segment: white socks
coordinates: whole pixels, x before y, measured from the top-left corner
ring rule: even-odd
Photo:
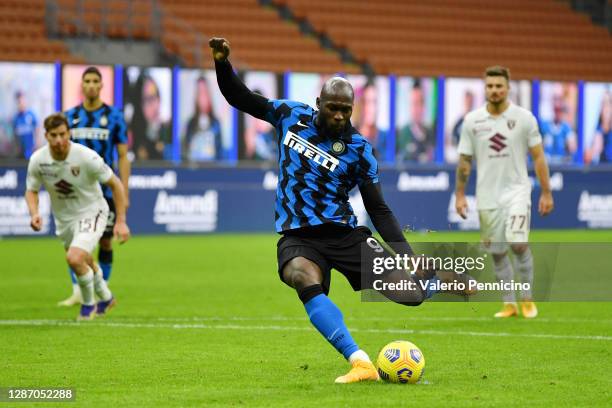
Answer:
[[[93,275],[93,280],[95,293],[99,299],[106,302],[112,298],[112,295],[107,285],[106,281],[104,281],[102,272],[96,264],[96,270]]]
[[[87,273],[81,276],[77,276],[77,281],[83,301],[83,305],[87,305],[90,306],[95,304],[94,297],[94,291],[100,300],[107,301],[111,299],[112,295],[105,281],[104,281],[102,273],[98,266],[95,273],[89,267]]]
[[[505,255],[502,260],[498,263],[494,263],[494,267],[496,276],[498,281],[510,282],[513,278],[513,272],[511,264],[509,260],[508,255]],[[513,290],[503,291],[502,300],[506,303],[516,303],[515,294]]]
[[[83,305],[91,306],[94,305],[94,274],[90,267],[86,274],[79,276],[78,274],[76,277],[80,288],[83,301]]]
[[[516,263],[519,274],[520,274],[522,283],[529,283],[529,290],[522,290],[522,297],[525,299],[532,299],[532,290],[534,275],[533,260],[531,252],[528,247],[524,253],[519,255],[515,255]]]
[[[352,363],[356,360],[360,360],[370,362],[372,361],[370,359],[366,352],[360,349],[360,350],[353,352],[349,357],[349,362]]]

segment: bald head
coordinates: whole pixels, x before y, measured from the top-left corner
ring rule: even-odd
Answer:
[[[320,99],[325,101],[339,97],[345,100],[350,100],[351,104],[354,99],[354,92],[352,86],[349,81],[344,78],[340,77],[332,77],[325,82],[321,90]]]
[[[354,95],[353,89],[351,85],[346,79],[339,77],[332,77],[326,81],[321,90],[320,96],[316,101],[319,112],[316,120],[318,125],[323,129],[324,135],[331,137],[337,136],[347,129],[352,114]]]

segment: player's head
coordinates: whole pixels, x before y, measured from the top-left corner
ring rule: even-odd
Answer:
[[[89,66],[91,67],[86,68],[82,75],[82,80],[81,84],[83,96],[87,99],[91,101],[95,101],[100,97],[100,93],[103,86],[101,73],[98,68],[94,66]]]
[[[467,113],[473,110],[475,97],[473,92],[471,90],[467,89],[466,89],[464,93],[464,109],[465,113]]]
[[[410,95],[411,121],[414,123],[420,124],[424,121],[425,105],[425,97],[421,82],[419,79],[416,79],[411,90]]]
[[[196,112],[204,114],[210,114],[212,110],[212,104],[210,92],[207,80],[202,76],[197,79],[196,88]]]
[[[142,87],[142,112],[147,122],[154,123],[159,120],[161,104],[160,97],[160,92],[157,84],[151,76],[145,75]]]
[[[487,102],[493,105],[500,105],[506,102],[508,96],[510,85],[509,86],[510,76],[510,72],[508,68],[497,65],[489,67],[485,70],[485,93]]]
[[[554,120],[557,123],[563,120],[565,115],[568,111],[566,100],[564,94],[564,89],[562,84],[556,84],[553,89],[553,95],[552,100]]]
[[[15,99],[17,103],[17,107],[19,112],[24,112],[26,108],[26,104],[25,97],[24,93],[21,91],[17,91],[15,94]]]
[[[320,96],[316,100],[316,105],[319,110],[318,119],[318,125],[324,129],[325,135],[334,136],[340,135],[349,123],[352,113],[354,98],[354,92],[352,86],[346,79],[339,77],[332,77],[325,82],[321,90]]]
[[[50,149],[54,157],[65,157],[68,151],[70,142],[70,136],[67,118],[61,113],[54,113],[46,118],[44,122],[45,133],[45,137],[48,143]]]
[[[368,81],[362,90],[362,99],[361,124],[367,126],[373,126],[376,124],[377,112],[377,90],[372,81]]]

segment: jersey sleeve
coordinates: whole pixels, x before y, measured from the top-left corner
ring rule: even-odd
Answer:
[[[114,112],[115,126],[113,130],[114,134],[113,135],[113,140],[114,144],[128,144],[127,130],[127,126],[123,115],[121,111],[115,110]]]
[[[269,99],[266,108],[265,121],[266,121],[276,128],[280,128],[282,120],[291,115],[291,112],[294,107],[300,103],[292,101],[279,99],[277,100],[273,99]]]
[[[97,153],[93,152],[89,153],[88,151],[86,159],[86,165],[90,175],[96,180],[101,183],[107,183],[113,175],[113,171],[111,169],[103,160]]]
[[[461,131],[459,143],[458,148],[458,153],[463,155],[474,156],[474,149],[472,141],[471,134],[470,122],[466,116],[463,121],[463,125],[461,127]]]
[[[529,118],[527,122],[527,127],[526,131],[528,147],[530,148],[542,143],[542,137],[540,133],[538,124],[536,119],[533,114],[529,114]]]
[[[39,191],[41,187],[42,183],[42,179],[39,170],[37,156],[32,156],[31,160],[29,161],[28,166],[26,180],[26,190],[33,191]]]
[[[365,143],[363,150],[360,155],[359,162],[358,176],[357,183],[359,187],[363,187],[371,184],[379,183],[378,163],[373,153],[372,147],[369,143]]]

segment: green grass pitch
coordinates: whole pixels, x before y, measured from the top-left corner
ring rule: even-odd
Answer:
[[[500,303],[427,303],[415,309],[388,303],[363,303],[340,274],[334,272],[330,296],[343,311],[356,342],[374,358],[383,344],[398,339],[410,340],[421,348],[426,358],[425,382],[413,386],[372,383],[336,385],[334,379],[348,370],[348,365],[311,326],[295,293],[278,280],[276,269],[276,236],[271,234],[218,235],[135,237],[124,246],[117,246],[111,287],[120,303],[107,317],[83,324],[73,323],[78,309],[59,309],[54,304],[69,294],[69,282],[59,239],[0,239],[0,387],[74,387],[77,401],[66,406],[116,407],[269,406],[321,407],[540,406],[610,406],[612,402],[612,303],[539,303],[540,317],[530,321],[520,318],[502,321],[491,318]],[[533,241],[612,242],[612,231],[532,232]],[[411,234],[409,240],[477,241],[475,233]],[[37,403],[32,406],[62,406],[56,403]]]

